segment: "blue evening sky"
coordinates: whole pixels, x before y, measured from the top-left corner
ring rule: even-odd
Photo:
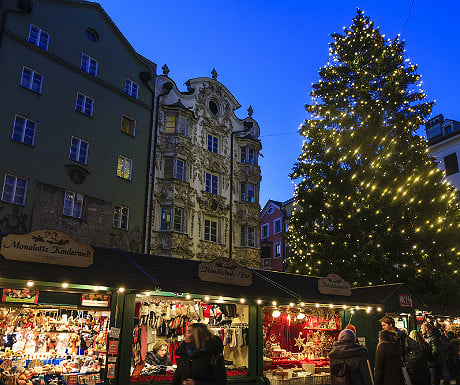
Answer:
[[[296,130],[307,115],[303,105],[310,100],[309,94],[311,83],[317,81],[319,68],[327,63],[329,33],[342,32],[342,27],[350,25],[358,7],[364,10],[387,37],[393,37],[403,31],[412,0],[296,0],[222,0],[216,1],[100,0],[101,4],[137,51],[156,63],[161,74],[161,66],[166,63],[170,69],[170,75],[180,87],[189,78],[209,76],[213,66],[218,71],[218,78],[233,94],[242,106],[236,113],[240,118],[246,117],[248,105],[253,105],[255,118],[261,127],[262,155],[260,162],[262,177],[260,200],[262,207],[268,199],[285,200],[293,197],[293,186],[288,176],[301,149],[302,139]],[[458,18],[460,14],[460,0],[415,0],[404,36],[407,43],[407,55],[418,66],[428,98],[437,101],[433,113],[460,120],[459,97],[460,82],[458,74],[460,66],[460,45],[458,41]]]

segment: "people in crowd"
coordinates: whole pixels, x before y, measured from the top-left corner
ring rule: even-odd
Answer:
[[[402,359],[400,346],[395,332],[387,329],[379,331],[379,342],[376,350],[374,375],[375,385],[405,385],[405,383],[401,367],[401,359]]]
[[[357,343],[355,333],[349,329],[344,329],[339,333],[338,341],[334,343],[331,352],[329,353],[331,372],[331,380],[332,384],[341,384],[345,378],[347,383],[357,385],[372,385],[373,383],[368,360],[367,348]]]
[[[448,359],[451,379],[455,379],[456,385],[460,385],[460,339],[454,332],[450,331],[447,335],[449,343],[448,348]]]
[[[448,343],[447,336],[443,333],[441,328],[439,328],[440,335],[441,339],[441,376],[443,380],[443,384],[446,385],[450,385],[451,383],[450,375],[448,365]]]
[[[381,324],[383,330],[387,330],[396,333],[396,337],[400,350],[403,362],[410,376],[416,376],[417,367],[419,366],[418,359],[421,355],[420,348],[418,344],[404,332],[396,328],[394,319],[391,317],[386,315],[379,320]]]
[[[226,371],[222,354],[223,350],[223,345],[221,339],[214,335],[212,333],[207,325],[199,323],[194,323],[189,326],[185,335],[184,340],[176,351],[176,355],[180,357],[177,360],[177,368],[175,372],[172,385],[225,385],[226,381]]]
[[[440,385],[441,371],[441,344],[440,333],[432,324],[428,323],[424,323],[421,327],[421,331],[426,343],[428,344],[428,365],[430,373],[431,385]]]
[[[147,353],[145,360],[145,362],[151,365],[162,366],[171,366],[172,364],[171,360],[167,353],[168,353],[168,345],[163,341],[159,341],[154,347],[152,351]]]
[[[430,373],[428,367],[428,346],[420,332],[416,330],[411,330],[409,337],[417,343],[419,347],[419,356],[418,356],[415,364],[409,374],[413,385],[430,385]]]

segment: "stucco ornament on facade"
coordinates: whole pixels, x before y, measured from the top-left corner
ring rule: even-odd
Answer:
[[[161,99],[158,120],[158,145],[157,149],[155,190],[154,195],[156,201],[152,234],[151,253],[183,258],[211,260],[221,256],[228,257],[230,201],[230,154],[231,132],[245,130],[248,119],[258,127],[250,115],[243,120],[236,117],[234,112],[240,105],[226,87],[213,78],[198,78],[187,81],[187,92],[180,92],[175,84],[169,94]],[[260,177],[260,168],[256,165],[249,165],[245,169],[239,161],[241,144],[236,134],[234,144],[234,154],[233,235],[234,243],[233,254],[250,266],[260,267],[260,250],[256,247],[240,247],[240,226],[252,225],[256,232],[255,238],[259,239],[259,203],[239,202],[241,196],[237,190],[242,182],[255,184],[258,197]],[[183,208],[186,216],[182,219],[184,227],[180,233],[171,229],[161,230],[162,222],[162,207]],[[171,179],[164,179],[164,160],[166,156],[182,160],[186,166],[186,178],[182,181]],[[188,118],[188,132],[171,132],[171,121]],[[244,140],[244,144],[253,147],[256,163],[261,146],[257,138],[251,137]],[[209,179],[206,187],[206,173],[218,175],[217,194],[210,191]],[[218,138],[218,151],[209,151],[208,145],[208,135]],[[164,82],[173,82],[168,76],[158,76],[157,90],[161,90]],[[217,234],[209,235],[211,223]],[[180,217],[173,218],[172,213],[170,221],[178,221]]]

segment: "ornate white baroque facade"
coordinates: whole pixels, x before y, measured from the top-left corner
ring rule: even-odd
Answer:
[[[261,175],[258,160],[261,144],[258,139],[260,131],[257,123],[252,117],[252,107],[248,108],[248,116],[242,120],[235,116],[234,111],[242,107],[226,87],[217,80],[217,74],[214,69],[212,78],[195,78],[186,82],[187,90],[181,91],[169,76],[166,65],[163,74],[157,78],[156,93],[158,98],[157,129],[153,196],[150,253],[188,259],[211,260],[217,257],[231,257],[240,264],[250,267],[260,267],[260,221],[259,190]],[[231,148],[233,136],[233,204],[230,206],[231,165]],[[229,252],[230,235],[233,243],[231,256]],[[229,220],[231,210],[233,214],[232,225]]]

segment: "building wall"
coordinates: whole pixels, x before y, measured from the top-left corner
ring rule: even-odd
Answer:
[[[445,157],[454,153],[456,154],[458,160],[460,160],[460,136],[454,136],[439,142],[429,147],[430,154],[435,157],[438,164],[438,168],[444,171],[445,176],[445,163],[444,159]],[[460,173],[458,172],[445,177],[445,179],[453,185],[457,191],[460,191]]]
[[[151,131],[151,94],[138,76],[141,71],[155,71],[155,65],[139,57],[97,4],[67,1],[35,0],[31,14],[13,13],[8,14],[0,49],[0,76],[2,83],[2,107],[0,111],[2,126],[0,145],[0,171],[1,189],[6,172],[27,179],[28,183],[25,205],[14,205],[0,200],[0,230],[23,232],[45,227],[72,234],[77,240],[107,246],[114,245],[113,238],[118,239],[118,244],[131,244],[129,239],[143,237],[144,229],[145,197],[149,151],[148,144]],[[82,219],[65,218],[58,200],[65,189],[85,195]],[[37,122],[34,146],[30,146],[11,139],[16,113]],[[44,76],[41,95],[20,86],[22,66],[28,66]],[[72,135],[89,142],[88,163],[84,165],[69,159],[70,143]],[[32,23],[50,34],[48,52],[28,42],[29,28]],[[119,204],[129,208],[129,222],[128,231],[112,228],[113,204]],[[116,176],[118,155],[123,155],[133,160],[132,180],[128,181]],[[89,117],[75,110],[77,91],[94,98],[93,115]],[[96,78],[79,69],[82,52],[99,61]],[[120,131],[123,113],[137,120],[135,138]],[[139,85],[138,100],[123,92],[126,76]],[[89,26],[100,36],[98,42],[90,41],[85,32]],[[18,2],[8,1],[2,6],[14,8]],[[82,182],[69,176],[76,173],[85,178]],[[15,227],[19,218],[22,224]]]
[[[231,133],[243,130],[250,125],[249,135],[245,133],[234,135],[233,200],[233,244],[231,257],[246,266],[260,267],[259,231],[260,229],[258,196],[261,177],[257,159],[261,147],[257,122],[249,116],[244,119],[237,118],[233,112],[241,106],[226,87],[215,79],[205,78],[192,79],[188,81],[188,90],[182,93],[168,76],[163,75],[158,78],[157,93],[164,92],[163,84],[170,82],[173,87],[169,94],[161,98],[158,119],[158,141],[155,172],[154,199],[154,212],[152,223],[151,253],[181,258],[209,260],[220,256],[229,257],[230,219],[230,175],[231,153]],[[185,224],[182,230],[162,228],[163,209],[167,210],[171,206],[183,209],[185,213]],[[165,163],[168,157],[180,158],[185,162],[186,176],[183,181],[165,174]],[[255,189],[255,202],[241,201],[240,182],[247,182],[253,184]],[[188,126],[187,132],[168,132],[167,123],[172,115]],[[241,226],[248,226],[254,229],[254,246],[242,245]],[[206,173],[218,175],[218,194],[206,191]],[[218,235],[215,241],[206,240],[206,221],[216,222]],[[247,145],[253,150],[254,164],[242,162],[240,148]],[[208,134],[218,138],[218,154],[208,150]],[[219,106],[217,115],[212,114],[209,105],[211,99]]]
[[[281,205],[269,201],[266,205],[261,216],[261,243],[263,259],[262,262],[262,268],[271,270],[284,271],[284,261],[283,238],[283,220],[284,214]],[[279,221],[281,228],[279,232],[275,232],[275,221]],[[263,238],[263,228],[268,226],[268,236]],[[276,248],[278,244],[280,249],[280,254],[276,256]]]
[[[265,206],[261,213],[261,237],[262,259],[262,268],[267,270],[284,271],[284,263],[289,254],[289,246],[286,239],[289,226],[289,221],[293,211],[293,198],[284,202],[281,202],[269,200]],[[268,237],[263,237],[263,226],[268,226]],[[280,221],[281,231],[276,232],[275,221]],[[280,253],[278,257],[276,254],[276,249],[278,244],[280,248]]]

